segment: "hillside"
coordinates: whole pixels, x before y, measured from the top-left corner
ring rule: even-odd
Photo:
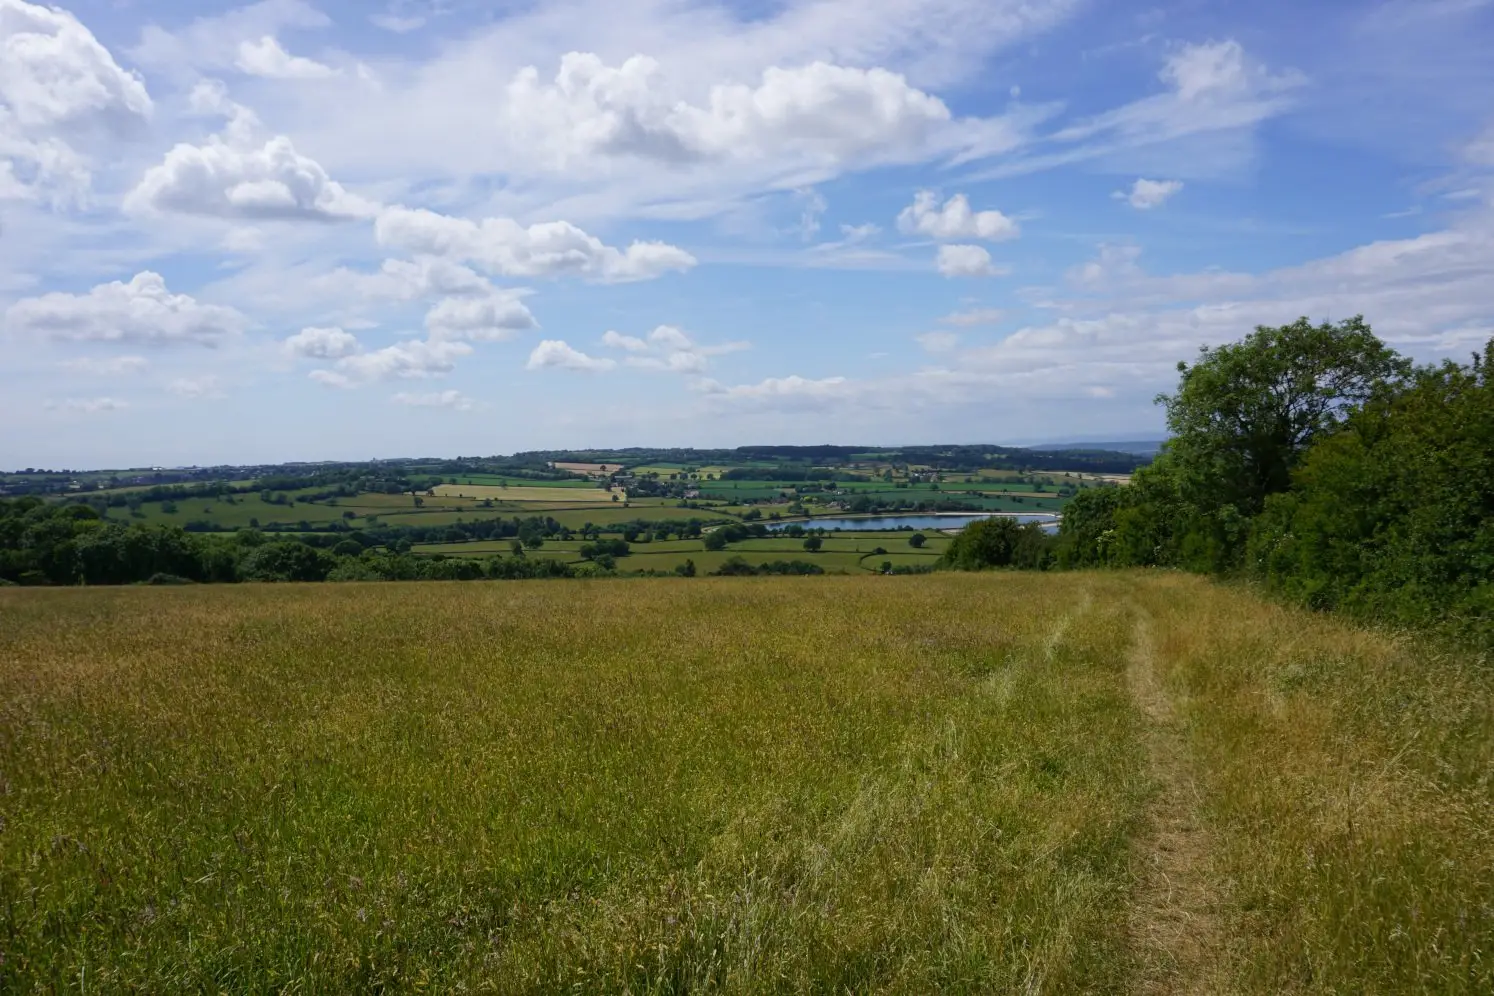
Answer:
[[[0,989],[118,991],[445,991],[1308,992],[1487,992],[1494,987],[1494,676],[1479,662],[1257,600],[1241,590],[1170,572],[876,577],[0,590]]]

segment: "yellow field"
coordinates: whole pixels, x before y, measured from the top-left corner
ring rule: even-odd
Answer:
[[[556,463],[552,464],[556,469],[585,474],[598,474],[614,472],[622,468],[622,464],[572,463]]]
[[[542,502],[556,504],[568,503],[597,504],[609,501],[611,493],[621,493],[589,488],[503,487],[496,486],[463,484],[451,485],[438,485],[434,490],[436,496],[510,502]]]
[[[1193,576],[1157,572],[597,581],[0,589],[0,992],[1089,994],[1478,994],[1494,989],[1494,673],[1479,659],[1279,606]]]

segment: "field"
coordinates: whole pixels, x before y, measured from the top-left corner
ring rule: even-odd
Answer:
[[[816,564],[828,573],[877,572],[885,561],[898,566],[933,566],[949,543],[949,536],[928,532],[925,546],[916,551],[908,545],[909,532],[870,532],[844,535],[832,535],[822,540],[822,550],[810,554],[803,548],[803,540],[782,536],[734,542],[725,551],[707,552],[701,539],[633,543],[631,554],[616,561],[619,572],[672,571],[690,560],[702,574],[717,570],[730,559],[739,556],[752,565],[797,560]],[[417,554],[483,558],[510,553],[513,540],[479,542],[420,544],[413,548]],[[586,540],[547,541],[541,549],[529,551],[528,556],[559,560],[568,563],[583,563],[580,551]],[[874,554],[876,549],[885,549],[886,554]]]
[[[611,493],[594,487],[589,489],[542,487],[506,487],[486,485],[448,485],[439,486],[433,489],[436,495],[442,497],[515,502],[577,502],[586,503],[610,500]]]
[[[0,992],[924,992],[1486,993],[1494,989],[1494,683],[1486,663],[1283,608],[1191,576],[1155,573],[1066,574],[82,589],[0,589]]]

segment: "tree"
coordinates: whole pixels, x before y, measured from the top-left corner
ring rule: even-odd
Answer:
[[[812,553],[817,552],[823,547],[823,540],[817,536],[810,536],[803,541],[803,547],[806,551]]]
[[[1183,498],[1207,514],[1228,505],[1247,517],[1260,512],[1268,495],[1286,491],[1302,454],[1316,439],[1340,426],[1348,412],[1409,373],[1410,364],[1378,340],[1360,315],[1335,324],[1313,325],[1305,318],[1281,327],[1261,326],[1240,342],[1202,350],[1196,364],[1179,363],[1180,381],[1176,394],[1159,396],[1172,436],[1164,459],[1175,467]]]
[[[1402,390],[1378,396],[1348,418],[1343,429],[1311,446],[1295,471],[1293,492],[1272,497],[1252,528],[1247,564],[1274,588],[1314,607],[1347,609],[1379,619],[1411,624],[1439,623],[1494,644],[1494,428],[1494,342],[1467,367],[1449,363],[1417,371]]]
[[[705,535],[703,543],[705,550],[714,552],[724,550],[728,543],[728,538],[723,528],[718,528]]]
[[[915,532],[909,539],[909,546],[915,549],[920,549],[925,546],[927,539],[923,533],[919,532]]]
[[[697,569],[693,560],[687,559],[683,564],[678,566],[675,570],[678,575],[682,577],[695,577],[697,573]]]

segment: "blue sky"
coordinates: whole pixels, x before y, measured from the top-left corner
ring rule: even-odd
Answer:
[[[1365,315],[1383,337],[1420,360],[1466,356],[1494,331],[1494,1],[1111,4],[1080,0],[579,0],[489,3],[412,0],[387,5],[271,0],[247,6],[80,0],[56,7],[0,0],[0,467],[71,467],[484,454],[548,447],[847,442],[1021,442],[1156,435],[1161,418],[1151,400],[1200,346],[1238,339],[1257,324]]]

